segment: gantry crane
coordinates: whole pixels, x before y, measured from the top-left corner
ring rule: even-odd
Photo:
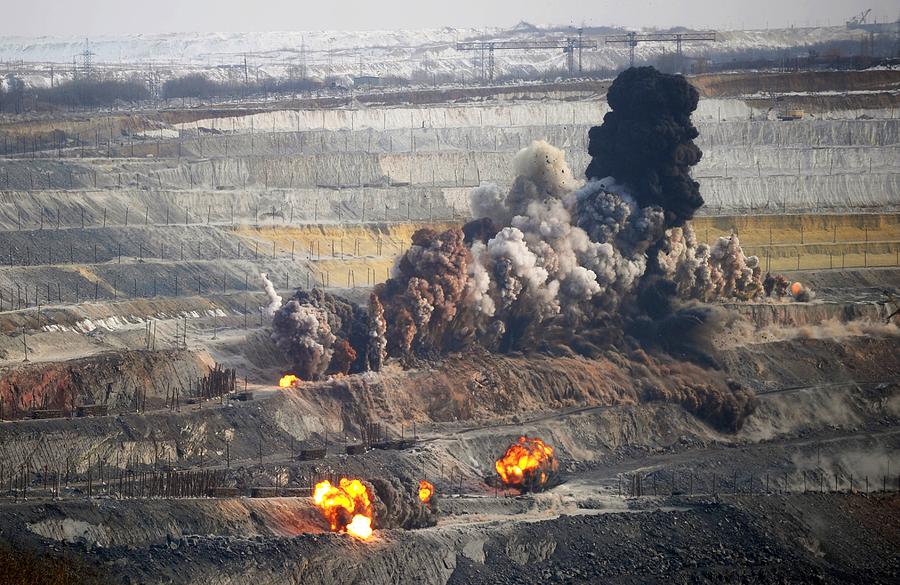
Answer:
[[[630,66],[634,67],[635,48],[639,42],[675,42],[679,65],[681,64],[683,55],[682,50],[682,44],[685,42],[705,42],[710,41],[715,42],[717,39],[716,32],[707,32],[671,33],[643,33],[629,32],[624,34],[608,36],[604,39],[607,44],[616,43],[626,44],[630,49]]]
[[[483,80],[485,76],[485,55],[487,55],[487,72],[489,81],[493,81],[495,61],[493,53],[497,50],[543,50],[562,49],[567,58],[567,64],[570,74],[574,73],[576,68],[576,50],[577,52],[577,71],[582,72],[582,49],[597,49],[598,43],[594,41],[583,40],[579,30],[579,36],[575,38],[569,38],[562,40],[538,41],[482,41],[460,42],[456,44],[456,49],[462,51],[480,51],[481,57],[481,75]]]
[[[858,28],[862,28],[862,25],[866,24],[868,17],[871,12],[871,8],[865,10],[859,14],[849,19],[846,23],[848,29]]]

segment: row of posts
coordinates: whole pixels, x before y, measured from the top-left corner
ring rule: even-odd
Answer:
[[[223,271],[221,280],[205,279],[199,275],[186,282],[175,275],[172,280],[161,280],[154,276],[148,281],[134,277],[123,282],[115,278],[108,282],[97,280],[82,286],[79,280],[64,289],[61,283],[36,284],[32,286],[16,284],[8,288],[0,287],[0,312],[37,308],[39,325],[51,325],[50,317],[40,312],[42,308],[53,304],[78,303],[104,300],[168,298],[183,296],[198,296],[239,292],[257,291],[258,287],[250,288],[248,274],[239,286],[229,287],[227,274]],[[311,267],[306,273],[306,278],[292,281],[289,272],[285,276],[283,290],[291,290],[291,286],[307,288],[341,286],[349,288],[365,285],[370,286],[377,284],[379,277],[389,278],[390,268],[385,266],[383,274],[372,267],[366,267],[365,280],[357,276],[357,269],[348,268],[344,278],[340,280],[331,278],[333,272],[339,275],[343,272]],[[163,284],[169,285],[170,294],[164,294]]]
[[[61,218],[61,208],[57,207],[55,216],[51,215],[51,210],[43,207],[34,227],[39,231],[46,229],[77,229],[140,226],[214,225],[218,226],[227,225],[234,227],[244,218],[236,218],[233,203],[230,207],[230,217],[220,218],[213,224],[212,206],[207,206],[205,217],[185,207],[179,207],[183,212],[183,223],[179,221],[180,217],[166,204],[164,214],[164,223],[155,218],[151,225],[150,220],[150,207],[145,205],[142,222],[129,221],[130,207],[126,205],[121,223],[113,224],[105,206],[99,217],[88,217],[85,208],[79,205],[80,223],[63,225]],[[381,209],[382,205],[369,205],[364,192],[358,205],[355,201],[345,201],[335,206],[338,221],[344,221],[344,207],[357,211],[356,217],[346,217],[347,221],[371,222],[378,221],[431,221],[435,219],[433,199],[427,194],[423,196],[428,200],[428,216],[413,217],[411,203],[408,198],[405,202],[405,213],[401,202],[393,209],[383,200],[383,213],[379,219],[377,212]],[[285,210],[285,204],[262,210],[262,217],[268,216],[271,220],[269,225],[273,228],[295,224],[295,215],[294,204],[290,203]],[[16,231],[33,231],[24,226],[22,210],[16,209]],[[320,198],[313,200],[313,224],[318,224]],[[260,222],[260,206],[256,204],[252,225],[258,229],[262,226]],[[458,218],[456,210],[451,208],[449,216],[436,219],[453,220]],[[276,218],[280,218],[280,223],[276,223]],[[305,225],[304,221],[296,225]]]
[[[362,258],[363,241],[354,237],[351,250],[346,250],[344,237],[326,240],[325,256],[322,251],[322,239],[309,240],[305,251],[298,249],[296,240],[291,240],[290,248],[284,247],[279,250],[277,242],[272,242],[270,255],[266,249],[261,252],[259,240],[252,247],[239,241],[236,246],[226,249],[221,242],[213,248],[213,254],[204,255],[201,241],[196,241],[196,247],[181,241],[177,248],[172,246],[170,255],[166,243],[159,243],[156,255],[151,247],[138,242],[137,250],[125,248],[117,241],[114,249],[108,245],[101,249],[97,243],[88,248],[89,254],[84,253],[84,247],[78,247],[70,243],[61,253],[49,242],[40,254],[36,251],[32,256],[32,247],[26,244],[24,258],[20,250],[9,245],[5,259],[0,254],[0,262],[10,267],[51,266],[61,264],[97,264],[113,261],[121,265],[123,254],[140,262],[153,259],[186,261],[239,260],[282,259],[316,261],[324,259],[336,259],[343,260],[349,257]],[[384,241],[380,237],[374,240],[376,256],[383,256]],[[400,255],[406,250],[402,243],[397,251]]]
[[[227,475],[226,470],[206,470],[135,471],[131,469],[108,469],[105,475],[101,472],[96,476],[89,469],[86,478],[76,483],[67,471],[47,469],[46,465],[38,476],[38,488],[33,487],[30,469],[26,466],[15,472],[7,473],[0,464],[0,494],[16,500],[29,498],[29,490],[33,496],[60,498],[75,489],[89,498],[101,495],[120,498],[193,498],[209,496],[226,483]]]
[[[870,493],[876,491],[887,492],[900,492],[900,473],[895,477],[884,474],[871,483],[868,475],[854,478],[853,474],[826,473],[823,469],[802,473],[799,479],[786,473],[741,475],[736,471],[731,474],[700,474],[690,471],[679,473],[673,470],[668,473],[668,479],[663,473],[641,474],[625,474],[618,477],[617,494],[631,497],[690,495],[724,495],[790,493],[798,492],[802,482],[802,493],[822,492]]]

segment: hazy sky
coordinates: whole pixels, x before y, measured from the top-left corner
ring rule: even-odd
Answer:
[[[426,0],[146,0],[3,0],[0,10],[0,34],[45,35],[86,35],[188,31],[209,32],[341,29],[348,30],[395,29],[405,28],[511,26],[522,20],[543,24],[571,24],[643,26],[668,26],[679,25],[713,28],[759,28],[795,25],[839,24],[868,7],[880,21],[897,19],[900,8],[897,0],[475,0],[456,0],[437,2]]]

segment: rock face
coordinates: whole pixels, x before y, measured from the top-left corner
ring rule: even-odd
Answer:
[[[530,235],[555,229],[558,208],[526,217],[543,178],[514,181],[510,163],[550,156],[553,169],[588,167],[588,130],[608,113],[603,79],[469,87],[424,87],[222,104],[94,112],[49,110],[0,122],[0,582],[152,585],[489,584],[895,583],[900,576],[897,489],[892,465],[900,439],[900,328],[885,321],[896,308],[900,131],[896,70],[707,75],[691,79],[701,94],[693,118],[704,157],[681,182],[696,181],[707,204],[694,219],[696,240],[711,243],[734,233],[760,263],[730,262],[733,275],[764,268],[817,291],[807,303],[769,297],[720,304],[724,327],[700,349],[683,344],[701,313],[689,311],[657,328],[612,329],[601,323],[571,343],[566,326],[530,328],[503,356],[477,350],[388,358],[388,331],[399,325],[387,306],[352,314],[330,294],[363,306],[425,227],[465,243],[488,242],[501,226],[493,220],[466,225],[473,189],[486,209],[499,193],[517,192],[507,210]],[[315,380],[275,388],[292,363],[280,351],[265,311],[300,288],[327,291],[313,306],[336,339],[307,319],[298,341],[316,343]],[[365,543],[331,531],[309,498],[314,484],[343,475],[366,481],[376,498],[375,533]],[[522,434],[546,440],[558,458],[559,482],[536,495],[500,486],[494,461]],[[197,382],[216,363],[235,369],[240,389],[228,399],[198,401]],[[573,295],[589,283],[562,255],[542,254],[533,267],[572,275],[564,294]],[[655,175],[668,178],[674,164],[695,162],[697,152],[680,139],[674,153]],[[841,30],[766,32],[768,38],[807,35],[807,45],[848,34]],[[449,286],[415,307],[420,315],[465,291]],[[778,121],[775,98],[808,114],[792,122]],[[619,129],[652,142],[655,130],[626,131],[647,120],[637,114]],[[400,33],[378,51],[417,51]],[[506,261],[473,269],[473,282],[505,267]],[[435,488],[429,507],[415,499],[423,480]],[[619,164],[650,151],[631,141]],[[666,309],[662,286],[641,299]],[[67,417],[73,406],[94,406],[87,417]],[[566,57],[560,50],[540,67],[558,68]],[[648,250],[629,237],[636,263]],[[664,339],[637,350],[636,337]],[[658,201],[670,190],[644,184]],[[524,149],[538,139],[561,148]],[[265,56],[284,67],[281,49]],[[583,180],[566,171],[566,189]],[[622,64],[627,49],[608,54]],[[616,227],[599,221],[592,233]],[[56,580],[33,569],[61,572]],[[265,296],[259,274],[272,284]]]
[[[696,499],[669,502],[670,506],[601,513],[582,510],[581,514],[521,522],[512,516],[507,523],[458,524],[418,531],[379,531],[374,541],[363,543],[337,534],[303,535],[288,539],[249,533],[228,536],[166,535],[159,541],[133,546],[98,547],[86,538],[61,547],[70,554],[86,554],[106,565],[105,574],[120,582],[200,584],[204,582],[231,583],[259,579],[272,584],[364,582],[377,583],[475,584],[588,583],[639,578],[643,582],[845,583],[848,571],[870,582],[891,582],[897,570],[892,536],[863,528],[866,523],[877,518],[896,525],[897,513],[890,497],[809,494],[775,498],[768,496],[726,496],[718,500]],[[273,519],[265,506],[255,506],[264,518]],[[187,563],[191,570],[175,570]],[[833,532],[824,527],[842,528]]]

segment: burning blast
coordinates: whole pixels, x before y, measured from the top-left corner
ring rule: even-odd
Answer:
[[[313,497],[314,502],[328,522],[331,530],[337,532],[345,532],[357,538],[364,540],[371,538],[373,514],[371,489],[361,481],[356,479],[341,478],[337,486],[333,485],[327,480],[319,483],[315,486]]]
[[[553,485],[558,476],[558,462],[552,447],[548,445],[538,438],[531,438],[522,435],[515,443],[511,444],[502,457],[495,462],[495,468],[503,485],[518,488],[523,491],[540,491]]]
[[[470,201],[474,220],[462,228],[440,232],[427,228],[415,232],[410,249],[396,262],[391,278],[375,290],[368,320],[381,328],[370,332],[369,346],[399,357],[436,355],[478,344],[494,351],[540,351],[597,356],[604,351],[638,351],[659,348],[672,355],[716,367],[702,347],[710,329],[718,324],[721,312],[700,303],[723,299],[749,300],[763,295],[759,259],[745,255],[736,236],[721,239],[712,246],[697,242],[689,220],[704,201],[688,170],[703,156],[692,140],[699,135],[690,118],[698,102],[698,93],[682,76],[664,75],[647,66],[622,72],[609,89],[610,110],[601,126],[590,130],[588,181],[583,185],[574,178],[561,151],[540,140],[519,152],[513,162],[516,177],[508,193],[489,183],[472,190]],[[753,393],[727,384],[720,375],[717,388],[695,387],[696,396],[672,397],[700,412],[730,413],[727,420],[710,421],[733,429],[754,407]]]
[[[286,374],[279,379],[278,387],[283,388],[289,388],[295,385],[300,381],[298,377],[292,374]]]
[[[344,532],[362,540],[370,539],[374,528],[397,528],[412,529],[433,526],[437,523],[437,510],[431,494],[426,502],[420,499],[421,487],[416,495],[405,489],[398,479],[376,479],[365,481],[357,479],[341,478],[336,486],[325,480],[316,485],[313,494],[313,501],[322,513],[332,531]]]
[[[434,494],[434,488],[433,484],[424,479],[419,481],[418,496],[420,501],[424,504],[429,504],[431,501]]]

